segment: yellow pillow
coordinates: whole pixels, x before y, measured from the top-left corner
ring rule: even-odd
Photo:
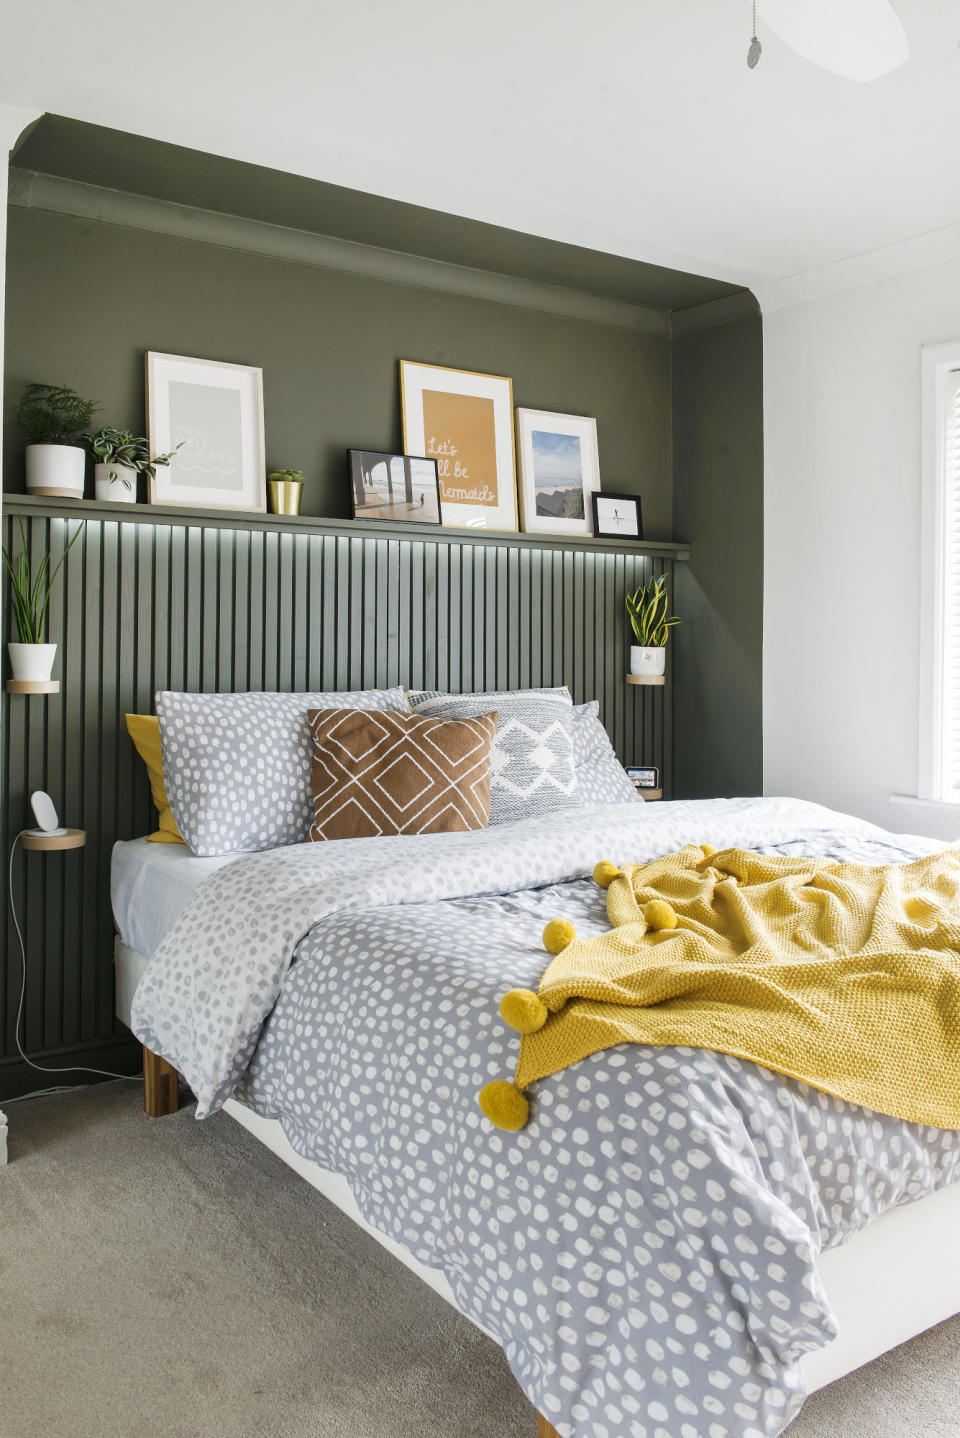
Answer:
[[[129,734],[147,769],[154,804],[158,812],[158,830],[148,836],[148,842],[184,844],[171,811],[166,793],[163,776],[161,741],[158,717],[149,715],[127,714],[125,718]]]

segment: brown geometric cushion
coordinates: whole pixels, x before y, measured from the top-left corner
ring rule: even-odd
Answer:
[[[491,745],[498,721],[497,713],[459,720],[376,711],[329,709],[307,711],[315,746],[312,774],[314,818],[310,840],[474,830],[486,827],[490,811]]]

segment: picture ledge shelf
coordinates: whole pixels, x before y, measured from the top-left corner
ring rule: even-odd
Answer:
[[[5,492],[2,509],[13,515],[51,516],[74,520],[94,519],[143,524],[173,524],[231,529],[277,531],[298,534],[318,534],[349,538],[376,538],[441,543],[513,546],[522,548],[632,553],[681,560],[690,558],[690,545],[663,541],[635,542],[578,536],[561,536],[404,523],[307,516],[287,516],[242,511],[66,499]]]

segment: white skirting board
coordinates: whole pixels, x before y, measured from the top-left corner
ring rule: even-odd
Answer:
[[[960,1311],[960,1182],[906,1205],[890,1210],[841,1247],[822,1254],[817,1267],[839,1324],[839,1336],[824,1348],[806,1357],[801,1364],[810,1392],[821,1388]],[[223,1110],[247,1130],[460,1312],[444,1273],[421,1264],[406,1248],[366,1223],[344,1178],[295,1153],[277,1120],[265,1119],[237,1100],[228,1100]],[[130,999],[149,960],[117,939],[115,949],[117,1016],[129,1026]]]

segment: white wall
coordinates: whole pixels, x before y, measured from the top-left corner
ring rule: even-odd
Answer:
[[[960,836],[960,809],[891,802],[891,795],[917,795],[920,604],[920,346],[960,339],[960,254],[947,259],[767,312],[764,317],[765,452],[764,791],[794,794],[863,816],[888,828],[950,838]],[[884,268],[868,256],[862,273]]]

